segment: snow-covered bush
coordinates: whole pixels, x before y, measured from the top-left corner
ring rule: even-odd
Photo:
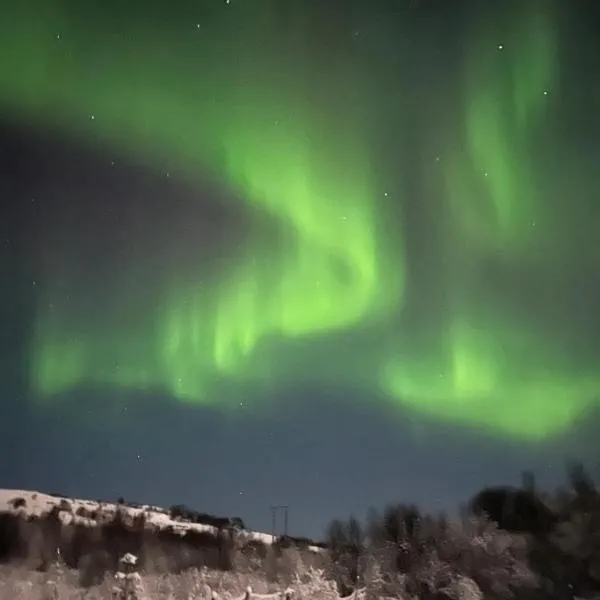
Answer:
[[[126,553],[120,560],[120,569],[115,574],[115,584],[113,588],[113,600],[145,600],[144,588],[140,574],[136,571],[137,557],[130,553]]]

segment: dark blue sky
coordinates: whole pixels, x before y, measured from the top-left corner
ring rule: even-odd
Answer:
[[[348,399],[318,390],[287,390],[284,407],[236,421],[209,410],[182,406],[164,399],[144,397],[114,404],[115,394],[83,393],[62,407],[34,408],[14,398],[12,405],[4,405],[1,442],[0,480],[5,487],[36,489],[69,495],[110,500],[121,496],[133,501],[166,506],[182,503],[206,512],[241,516],[249,527],[271,531],[271,504],[290,504],[290,534],[320,537],[329,519],[353,514],[363,517],[369,508],[393,501],[415,502],[427,510],[452,512],[485,484],[518,484],[524,468],[534,471],[543,487],[552,487],[564,481],[566,459],[583,457],[590,465],[598,455],[595,437],[597,420],[547,444],[527,445],[480,435],[465,429],[421,421],[408,414],[391,416],[362,405],[363,398],[355,398],[348,409]]]

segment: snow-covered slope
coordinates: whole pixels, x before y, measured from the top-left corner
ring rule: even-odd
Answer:
[[[50,495],[35,491],[8,489],[0,489],[0,513],[5,512],[31,517],[41,517],[57,509],[60,520],[66,524],[73,523],[93,527],[110,522],[119,510],[127,523],[133,524],[136,518],[143,518],[146,529],[160,530],[169,528],[173,531],[184,535],[189,531],[217,534],[218,530],[215,526],[171,518],[168,510],[158,507],[147,505],[134,505],[103,502]],[[236,534],[242,543],[255,541],[270,545],[276,540],[272,535],[253,531],[243,530]],[[315,545],[307,548],[315,553],[323,550]]]

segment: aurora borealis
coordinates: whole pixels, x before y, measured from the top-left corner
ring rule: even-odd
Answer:
[[[90,386],[163,393],[173,400],[235,412],[240,400],[230,389],[268,389],[246,403],[265,412],[279,391],[309,380],[323,387],[343,384],[399,414],[406,410],[495,435],[536,442],[567,431],[599,403],[597,302],[580,298],[599,267],[595,245],[600,233],[593,160],[587,169],[576,157],[587,152],[564,124],[568,101],[569,33],[559,3],[535,1],[466,10],[458,31],[445,33],[423,63],[447,52],[442,69],[415,63],[402,43],[418,40],[409,6],[393,14],[390,25],[359,3],[301,3],[281,0],[163,3],[32,0],[15,4],[0,24],[0,106],[5,119],[54,132],[80,145],[118,153],[159,172],[168,172],[199,191],[182,206],[161,198],[164,231],[155,232],[159,219],[146,215],[142,200],[113,232],[97,229],[87,241],[96,251],[79,253],[70,231],[95,226],[59,215],[56,226],[42,227],[35,257],[36,304],[28,342],[29,385],[36,402],[58,403],[61,394]],[[227,217],[213,240],[204,216],[206,182],[220,190]],[[101,279],[94,272],[107,246],[110,257]],[[598,133],[599,117],[590,114],[587,128]]]

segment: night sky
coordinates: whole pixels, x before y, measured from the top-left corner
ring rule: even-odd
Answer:
[[[202,511],[241,517],[252,528],[270,530],[272,504],[290,504],[290,534],[320,537],[328,520],[392,501],[416,502],[429,511],[453,510],[484,484],[518,483],[522,469],[532,469],[545,486],[562,482],[566,459],[600,460],[600,312],[600,11],[593,1],[360,0],[21,0],[4,9],[0,27],[0,326],[0,487],[30,488],[84,497],[186,505]]]

